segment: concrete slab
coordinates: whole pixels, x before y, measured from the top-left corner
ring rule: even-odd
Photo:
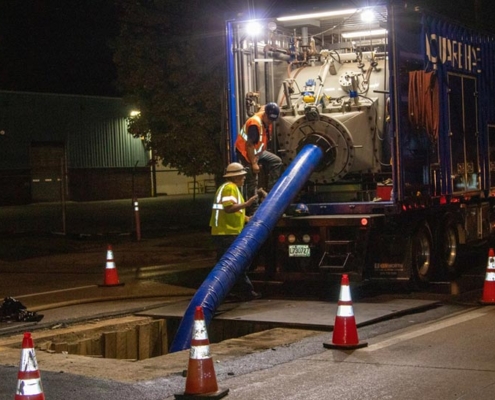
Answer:
[[[249,302],[239,303],[224,303],[218,309],[213,320],[220,321],[236,321],[266,323],[283,327],[295,327],[309,329],[325,329],[333,327],[335,317],[338,307],[337,303],[320,301],[278,300],[262,299]],[[362,326],[401,315],[433,307],[439,302],[434,301],[411,299],[396,299],[379,303],[357,303],[352,305],[357,325]],[[182,318],[190,301],[183,301],[169,304],[165,306],[137,313],[140,316],[150,316],[156,318]]]
[[[11,334],[21,331],[49,328],[55,325],[68,324],[96,319],[135,313],[147,309],[159,307],[170,302],[181,300],[188,301],[194,293],[193,289],[151,281],[139,280],[128,282],[124,286],[106,287],[100,287],[96,285],[90,285],[21,296],[16,297],[28,310],[43,315],[43,319],[39,322],[0,322],[0,336]]]

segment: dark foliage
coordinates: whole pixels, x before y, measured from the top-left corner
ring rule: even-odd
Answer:
[[[122,29],[115,43],[114,61],[118,69],[118,83],[127,100],[141,111],[140,115],[129,120],[129,130],[133,135],[144,137],[162,162],[189,176],[205,173],[217,173],[223,169],[222,144],[222,123],[223,117],[222,106],[224,93],[225,67],[223,21],[216,13],[207,13],[199,0],[180,2],[169,0],[121,2],[120,24]]]

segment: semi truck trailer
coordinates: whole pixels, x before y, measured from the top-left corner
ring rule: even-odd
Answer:
[[[495,35],[479,31],[402,1],[383,1],[361,8],[321,8],[296,13],[282,10],[278,16],[252,20],[229,20],[226,24],[227,76],[227,134],[225,146],[229,161],[236,161],[235,143],[237,135],[245,121],[269,102],[276,102],[282,111],[273,129],[269,150],[279,155],[287,169],[307,143],[321,146],[324,156],[297,193],[290,193],[291,199],[264,245],[258,269],[266,279],[282,281],[310,278],[325,279],[345,273],[354,281],[407,281],[421,287],[435,280],[452,279],[462,272],[461,255],[475,248],[484,254],[493,235],[495,212]],[[264,179],[260,172],[260,187]]]

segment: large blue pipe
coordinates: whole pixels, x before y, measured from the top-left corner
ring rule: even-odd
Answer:
[[[301,150],[269,193],[249,222],[209,274],[193,297],[183,317],[169,352],[176,352],[190,348],[193,328],[195,308],[202,305],[206,325],[208,325],[213,317],[217,306],[221,304],[240,276],[249,266],[281,216],[308,179],[312,172],[323,159],[324,151],[317,144],[307,144]]]

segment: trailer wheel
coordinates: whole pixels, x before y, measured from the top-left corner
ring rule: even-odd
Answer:
[[[439,261],[442,268],[442,273],[446,271],[450,278],[456,277],[460,273],[459,266],[459,238],[456,223],[451,220],[447,220],[443,225],[439,237],[439,247],[438,249]]]
[[[411,265],[412,269],[411,274],[412,283],[419,288],[425,287],[429,282],[432,275],[432,236],[429,228],[427,224],[422,224],[414,233],[412,237],[411,249],[412,253]]]

